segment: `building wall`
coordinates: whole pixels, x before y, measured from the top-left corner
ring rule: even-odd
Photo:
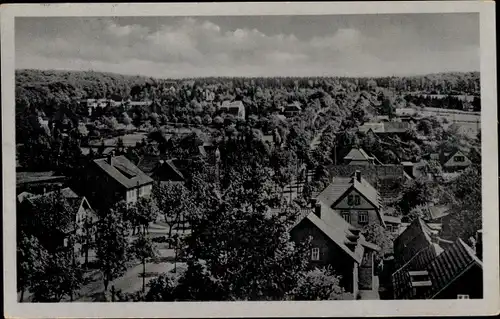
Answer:
[[[87,176],[86,184],[88,185],[86,188],[87,192],[85,195],[89,200],[94,208],[102,208],[109,207],[122,200],[126,200],[125,188],[107,174],[99,169],[94,162],[89,169]]]
[[[291,232],[291,238],[296,242],[306,241],[311,235],[312,239],[312,248],[316,247],[320,249],[319,261],[310,261],[311,267],[319,267],[331,265],[335,273],[342,276],[341,285],[346,291],[352,293],[354,288],[353,285],[354,278],[353,277],[354,260],[335,244],[314,225],[308,220],[304,218]]]
[[[351,190],[350,192],[345,194],[339,202],[333,207],[342,217],[344,212],[349,213],[350,219],[351,224],[357,227],[363,227],[369,224],[381,224],[377,211],[374,206],[363,197],[360,193],[355,190]],[[367,213],[367,223],[360,222],[360,213]],[[349,195],[352,195],[354,200],[352,205],[349,205]],[[360,200],[358,205],[355,204],[355,196],[359,196]]]
[[[373,287],[374,265],[373,266],[374,259],[374,255],[373,251],[365,249],[364,257],[361,264],[359,268],[359,289],[372,289]]]
[[[348,163],[346,164],[351,165],[357,165],[366,166],[371,164],[370,161],[366,160],[347,160]]]

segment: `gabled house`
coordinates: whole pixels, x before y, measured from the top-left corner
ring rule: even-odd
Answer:
[[[375,159],[373,156],[369,156],[362,148],[352,148],[346,156],[344,156],[343,161],[345,165],[371,165],[375,164]]]
[[[69,188],[64,188],[59,190],[45,193],[40,195],[24,192],[18,195],[18,222],[24,225],[28,231],[37,236],[46,249],[50,250],[68,246],[70,237],[75,236],[74,248],[76,252],[83,252],[86,241],[89,240],[93,241],[94,230],[98,217],[85,197],[77,195],[74,191]],[[39,220],[37,217],[39,206],[52,198],[56,199],[58,195],[64,201],[63,206],[67,209],[62,221],[58,222],[61,228],[55,229],[51,229],[49,234],[45,231],[41,231],[43,220]]]
[[[292,117],[293,117],[301,113],[302,112],[302,108],[299,102],[295,101],[295,102],[289,104],[285,107],[283,112],[284,112],[285,117],[289,118]]]
[[[219,109],[220,112],[223,113],[230,114],[239,119],[244,120],[245,120],[246,116],[245,112],[245,108],[242,101],[233,101],[235,102],[224,101],[221,105]]]
[[[311,267],[332,266],[335,272],[342,276],[340,285],[355,299],[360,289],[372,289],[374,276],[374,252],[379,250],[380,248],[373,244],[366,241],[360,233],[360,229],[353,226],[348,223],[326,204],[317,200],[314,204],[314,208],[302,214],[296,223],[290,230],[291,238],[296,242],[300,242],[312,237],[312,246],[310,256],[310,263]]]
[[[323,203],[334,211],[346,221],[352,225],[361,228],[369,224],[377,223],[385,227],[385,225],[381,209],[380,197],[378,191],[363,178],[360,171],[356,171],[354,175],[350,177],[335,177],[329,185],[317,196],[317,200]]]
[[[401,261],[403,257],[409,259],[392,275],[394,299],[474,299],[483,297],[483,285],[482,262],[476,255],[475,251],[459,238],[456,242],[442,241],[424,225],[423,220],[418,219],[402,234],[394,254]]]
[[[87,180],[91,200],[105,207],[109,207],[120,201],[124,201],[129,204],[136,202],[138,198],[149,196],[152,190],[153,179],[147,175],[123,155],[117,156],[110,154],[105,158],[95,159],[88,169]]]
[[[407,122],[368,122],[358,127],[359,132],[362,132],[368,134],[373,134],[378,137],[391,136],[401,136],[401,137],[406,135],[408,130],[411,128],[411,124]]]
[[[62,188],[68,181],[68,177],[57,174],[53,171],[30,172],[16,171],[16,191],[19,193],[24,191],[28,191],[34,193],[44,193],[56,189]]]
[[[463,170],[472,165],[472,163],[465,153],[465,152],[459,149],[454,149],[448,152],[441,152],[439,155],[439,161],[444,171],[451,172]]]
[[[168,158],[161,156],[146,156],[141,159],[138,165],[143,171],[155,181],[161,183],[173,182],[180,183],[184,183],[186,180],[186,171],[189,164],[189,160],[181,160],[173,158]]]

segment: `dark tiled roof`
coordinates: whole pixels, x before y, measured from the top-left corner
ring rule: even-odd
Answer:
[[[48,182],[50,181],[64,179],[65,177],[66,176],[59,175],[55,175],[55,172],[51,171],[47,171],[45,172],[16,172],[16,183],[19,184],[27,183],[40,182]]]
[[[103,158],[94,160],[94,162],[100,169],[126,188],[133,188],[142,185],[148,184],[153,182],[153,180],[143,172],[123,155],[120,156],[112,157],[112,165],[109,163],[107,158]]]
[[[349,189],[354,189],[364,196],[368,201],[372,203],[375,207],[380,208],[380,197],[376,189],[371,185],[362,177],[360,183],[353,177],[334,177],[332,182],[317,196],[317,199],[330,207],[334,205]]]
[[[432,282],[432,288],[424,294],[426,298],[432,298],[457,278],[464,274],[464,272],[470,265],[475,264],[482,268],[482,262],[477,257],[472,248],[467,245],[459,238],[455,243],[436,258],[427,268]]]
[[[349,239],[357,237],[353,232],[354,227],[347,222],[337,213],[324,203],[319,201],[318,204],[321,205],[321,218],[316,215],[312,210],[312,209],[308,211],[302,210],[298,222],[293,226],[295,227],[305,220],[311,223],[323,233],[336,245],[340,248],[355,261],[359,264],[362,260],[365,248],[376,250],[380,247],[366,241],[362,235],[360,235],[354,250],[348,247]]]
[[[137,167],[147,175],[151,175],[151,174],[155,168],[159,165],[161,160],[166,160],[169,158],[159,155],[161,156],[143,156],[139,161],[137,165]]]
[[[443,251],[434,257],[430,256],[427,260],[423,260],[421,264],[417,267],[412,268],[406,267],[397,271],[393,276],[393,281],[395,294],[395,298],[400,299],[433,299],[448,286],[453,283],[456,279],[465,274],[472,265],[476,265],[482,269],[482,262],[478,259],[473,250],[459,238],[457,241],[450,245]],[[428,275],[428,280],[430,281],[430,285],[422,290],[417,291],[413,289],[411,281],[410,271],[414,271],[417,270]]]
[[[368,160],[372,159],[363,149],[359,148],[352,148],[348,154],[344,157],[344,160]]]
[[[421,251],[426,248],[433,246],[432,243],[431,238],[433,231],[432,229],[428,227],[422,219],[417,218],[394,240],[394,251],[396,263],[398,267],[405,265]]]

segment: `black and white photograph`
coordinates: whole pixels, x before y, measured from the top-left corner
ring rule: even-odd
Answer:
[[[192,14],[172,14],[166,9],[146,13],[116,14],[111,6],[80,15],[64,14],[11,16],[9,36],[2,20],[2,55],[12,43],[11,54],[1,58],[11,68],[8,106],[3,95],[3,157],[8,151],[12,160],[3,163],[3,172],[11,175],[8,194],[4,188],[4,229],[12,233],[8,277],[12,284],[8,293],[16,309],[80,305],[81,313],[103,303],[125,309],[138,305],[171,303],[188,307],[190,302],[277,302],[283,307],[303,301],[327,301],[325,308],[345,306],[345,314],[364,304],[412,301],[425,308],[428,300],[449,301],[465,310],[469,302],[490,302],[488,310],[498,314],[498,285],[486,284],[488,279],[498,280],[498,251],[488,251],[482,243],[498,238],[498,204],[495,82],[485,97],[482,24],[481,6],[475,11],[376,13],[309,12],[262,14],[198,13],[191,3]],[[496,67],[490,60],[488,82],[495,79]],[[107,316],[92,309],[92,316]]]

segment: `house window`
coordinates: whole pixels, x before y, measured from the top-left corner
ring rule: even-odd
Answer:
[[[350,213],[345,211],[341,213],[342,219],[343,217],[345,221],[346,220],[349,224],[351,222]]]
[[[348,195],[348,205],[351,206],[353,205],[354,201],[354,196],[352,195]]]
[[[64,238],[63,245],[64,247],[68,247],[69,242],[68,239],[69,238]]]
[[[311,260],[316,261],[320,260],[319,259],[319,248],[312,248],[311,253]]]
[[[455,162],[464,162],[465,160],[464,156],[455,156],[454,159]]]
[[[469,299],[469,295],[463,294],[458,294],[457,297],[457,299]]]
[[[359,195],[355,195],[355,205],[360,205],[360,196]]]
[[[364,211],[360,211],[359,213],[358,211],[358,223],[367,223],[368,221],[368,213]]]

